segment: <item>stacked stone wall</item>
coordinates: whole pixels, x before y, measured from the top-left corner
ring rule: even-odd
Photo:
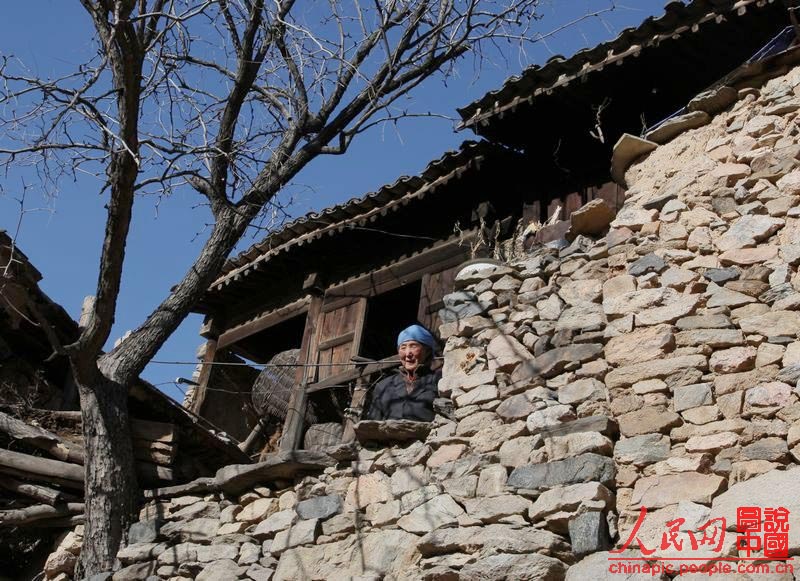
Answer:
[[[792,513],[789,554],[800,554],[800,405],[797,382],[800,377],[800,161],[800,70],[796,69],[759,89],[742,90],[726,110],[662,145],[627,171],[627,202],[601,240],[578,235],[568,246],[542,247],[516,264],[476,266],[457,277],[458,290],[445,299],[451,321],[440,328],[446,343],[441,395],[453,401],[452,417],[438,416],[427,440],[384,448],[361,448],[354,457],[294,483],[266,483],[238,497],[217,493],[150,502],[131,532],[131,545],[121,551],[115,579],[374,579],[613,579],[607,549],[624,543],[646,508],[632,551],[653,550],[652,557],[687,557],[689,533],[722,516],[728,532],[691,552],[692,562],[737,555],[734,530],[737,506],[786,507]],[[671,525],[686,542],[681,550],[663,534]],[[68,579],[62,569],[48,578]]]

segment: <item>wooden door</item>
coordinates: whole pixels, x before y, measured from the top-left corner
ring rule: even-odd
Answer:
[[[442,298],[453,291],[455,275],[457,274],[458,266],[435,273],[427,274],[422,278],[421,293],[418,314],[418,321],[438,336],[438,329],[441,323],[438,312],[443,306]]]
[[[319,320],[316,343],[317,356],[316,361],[319,365],[316,376],[316,381],[321,381],[331,377],[351,370],[350,358],[358,354],[366,313],[367,299],[363,297],[354,298],[338,298],[325,303],[322,307]]]

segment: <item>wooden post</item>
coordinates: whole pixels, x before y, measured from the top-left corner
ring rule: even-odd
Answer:
[[[191,411],[196,414],[202,416],[202,409],[204,402],[208,383],[213,367],[212,363],[214,362],[217,350],[217,330],[212,319],[207,319],[204,323],[201,333],[207,340],[203,356],[201,369],[197,381],[194,400],[191,403]]]
[[[317,332],[317,327],[323,300],[322,296],[314,296],[310,303],[298,361],[299,366],[297,372],[295,385],[290,395],[285,422],[280,443],[280,451],[292,451],[301,448],[307,397],[306,386],[314,377],[315,367],[305,367],[305,365],[317,361],[314,357],[316,352]]]
[[[353,392],[350,406],[346,413],[342,438],[342,443],[349,443],[355,441],[355,431],[354,426],[360,419],[367,393],[366,383],[364,377],[359,377],[356,381],[356,385]]]

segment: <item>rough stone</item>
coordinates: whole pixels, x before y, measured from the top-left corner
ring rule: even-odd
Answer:
[[[634,332],[611,338],[606,346],[605,353],[606,360],[613,365],[626,365],[660,358],[675,349],[675,336],[670,325],[660,325],[642,329],[638,329]]]
[[[660,434],[643,434],[643,435],[626,438],[615,443],[614,450],[614,456],[615,460],[623,464],[632,464],[638,466],[643,466],[665,460],[669,457],[670,447],[670,441],[668,437]]]
[[[191,521],[176,521],[165,524],[159,532],[167,538],[178,539],[183,542],[194,541],[207,541],[214,537],[220,526],[219,519],[198,518]]]
[[[50,554],[45,563],[43,569],[48,578],[53,578],[62,573],[72,575],[74,571],[77,560],[76,555],[65,551],[57,551]]]
[[[778,249],[776,246],[762,246],[755,248],[745,248],[730,250],[722,253],[719,258],[722,265],[735,265],[746,266],[763,263],[776,257]]]
[[[736,445],[739,440],[739,436],[732,432],[720,432],[720,433],[698,436],[694,436],[688,439],[685,444],[685,450],[690,453],[718,452],[722,450],[730,448]]]
[[[234,560],[228,559],[224,559],[209,564],[195,577],[196,581],[228,581],[231,579],[238,578],[239,566]]]
[[[576,404],[588,400],[605,400],[606,398],[604,385],[600,381],[590,378],[577,380],[565,386],[558,391],[558,401],[562,404]]]
[[[713,498],[725,485],[725,479],[719,476],[687,472],[680,474],[647,477],[641,478],[636,482],[631,500],[634,509],[645,505],[648,509],[660,508],[685,501],[707,504],[711,502]]]
[[[553,556],[559,553],[568,551],[569,547],[556,535],[549,531],[528,526],[519,526],[500,524],[490,524],[483,526],[462,527],[456,528],[441,528],[427,534],[420,539],[417,548],[423,557],[428,557],[456,552],[475,553],[481,550],[516,554],[531,553],[542,553]]]
[[[293,525],[298,519],[297,513],[292,509],[286,509],[273,514],[263,521],[258,524],[252,535],[258,539],[262,540],[266,538],[271,538],[278,532],[286,529]]]
[[[548,407],[534,412],[527,418],[526,425],[528,430],[531,434],[535,434],[545,427],[560,425],[560,423],[569,421],[575,419],[575,415],[571,406],[561,404]]]
[[[610,389],[625,387],[644,380],[656,378],[662,379],[677,372],[690,368],[695,368],[703,370],[707,367],[707,361],[704,355],[688,355],[659,360],[632,364],[610,371],[606,376],[605,380],[606,386]]]
[[[744,344],[744,336],[739,329],[702,328],[677,332],[679,333],[675,334],[675,343],[677,347],[706,345],[714,349],[737,346]]]
[[[591,452],[610,456],[613,446],[610,439],[596,432],[579,432],[562,436],[548,437],[544,439],[545,444],[544,448],[550,460],[558,460],[569,457]]]
[[[585,344],[579,344],[551,349],[531,361],[525,361],[512,375],[512,380],[516,381],[531,377],[541,376],[547,378],[557,375],[570,366],[589,361],[597,357],[603,351],[603,346],[599,344],[589,343]]]
[[[409,533],[423,534],[443,526],[456,524],[459,518],[465,511],[455,502],[452,497],[446,494],[442,494],[433,498],[417,507],[397,522],[398,526]]]
[[[611,544],[608,529],[608,524],[605,515],[599,511],[587,511],[568,520],[568,532],[573,553],[578,557],[591,553],[608,549]]]
[[[278,555],[284,551],[293,547],[307,544],[311,544],[315,542],[320,530],[319,520],[315,519],[309,520],[301,520],[288,529],[278,532],[272,542],[270,550],[273,555]]]
[[[325,519],[340,512],[342,507],[342,501],[340,495],[327,495],[325,496],[314,497],[300,502],[296,505],[295,510],[301,519]]]
[[[580,234],[594,236],[603,233],[608,227],[614,217],[614,213],[604,200],[598,198],[589,202],[570,214],[570,228],[567,235],[574,237]]]
[[[783,471],[771,471],[762,475],[734,485],[714,499],[712,505],[712,514],[717,518],[725,518],[732,531],[735,526],[738,507],[745,506],[774,507],[784,507],[792,514],[800,514],[800,468],[794,467]],[[795,554],[800,547],[800,528],[789,526],[789,554]],[[762,520],[764,515],[762,510]]]
[[[708,363],[711,370],[720,373],[732,373],[746,371],[754,368],[757,353],[756,349],[750,346],[741,346],[713,352]]]
[[[389,479],[386,475],[381,472],[376,472],[371,474],[360,476],[348,486],[345,502],[346,507],[364,508],[370,504],[377,502],[385,502],[392,499],[391,487]]]
[[[590,482],[566,486],[556,487],[542,493],[531,506],[529,513],[530,520],[535,523],[547,519],[556,528],[555,532],[567,532],[567,522],[563,522],[568,513],[578,512],[580,507],[605,508],[613,502],[614,495],[604,486],[596,482]]]
[[[353,537],[341,541],[306,547],[298,547],[288,550],[282,554],[275,573],[274,581],[296,581],[298,571],[303,571],[307,579],[370,579],[388,577],[397,577],[411,566],[410,558],[418,537],[401,530],[383,530],[366,533],[357,543]]]
[[[278,501],[274,498],[259,498],[244,507],[242,511],[236,516],[236,520],[240,522],[253,523],[263,521],[272,514],[278,511]]]
[[[638,277],[650,273],[660,273],[666,269],[667,265],[661,257],[653,253],[650,253],[635,261],[628,267],[628,273],[634,277]]]
[[[566,567],[560,560],[535,553],[529,554],[498,554],[482,558],[476,562],[465,565],[459,572],[459,581],[496,581],[512,579],[522,581],[556,581],[564,578]]]
[[[527,349],[512,336],[504,335],[499,335],[491,340],[487,348],[487,354],[490,367],[497,370],[511,372],[522,362],[530,358],[530,354]]]
[[[800,312],[794,311],[772,311],[763,314],[740,319],[739,324],[743,332],[747,334],[759,334],[766,337],[783,335],[795,337],[800,329]]]
[[[742,447],[741,453],[742,459],[751,460],[782,461],[787,455],[789,451],[786,441],[783,438],[771,437],[761,439],[751,444]]]
[[[642,408],[622,415],[618,418],[620,433],[625,436],[628,437],[657,432],[666,433],[672,428],[681,424],[680,416],[676,413],[652,407],[644,407]]]
[[[667,143],[685,131],[701,127],[709,123],[711,119],[710,115],[703,111],[693,111],[688,113],[670,118],[645,135],[645,139],[661,144]]]
[[[607,485],[613,485],[616,472],[613,461],[609,458],[595,454],[584,454],[584,455],[553,462],[521,466],[514,469],[508,479],[507,486],[520,489],[528,489],[533,490],[546,489],[555,486],[597,481]]]
[[[784,220],[762,215],[746,215],[736,220],[731,226],[725,234],[716,240],[716,245],[719,250],[723,252],[734,249],[742,248],[753,246],[757,243],[767,239],[784,226]]]
[[[713,402],[713,397],[711,391],[711,384],[707,383],[702,383],[678,387],[674,388],[674,394],[673,399],[675,412],[680,412],[689,409],[709,405]]]

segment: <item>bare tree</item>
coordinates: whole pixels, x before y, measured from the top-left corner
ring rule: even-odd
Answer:
[[[127,395],[131,384],[219,273],[224,261],[250,225],[286,185],[316,156],[344,154],[355,137],[373,125],[409,114],[396,103],[433,74],[447,74],[456,60],[471,51],[479,60],[484,43],[525,39],[539,0],[369,0],[302,2],[291,0],[80,0],[96,31],[96,57],[62,78],[48,79],[27,73],[21,63],[7,57],[0,64],[3,142],[0,161],[8,165],[36,165],[42,180],[57,190],[59,179],[92,176],[107,199],[107,213],[94,306],[77,342],[53,347],[69,358],[79,390],[86,450],[86,535],[82,555],[83,574],[89,575],[110,569],[135,513],[138,492],[128,426]],[[187,185],[194,189],[214,216],[209,235],[190,270],[146,320],[111,352],[102,353],[114,321],[133,205],[138,193],[164,194]]]

